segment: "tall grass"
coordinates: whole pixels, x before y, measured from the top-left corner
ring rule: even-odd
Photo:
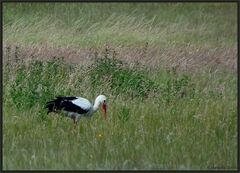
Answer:
[[[38,45],[47,44],[59,47],[59,46],[78,47],[100,46],[106,43],[110,43],[115,46],[133,46],[145,44],[147,42],[152,46],[179,46],[194,45],[199,47],[236,46],[237,22],[237,4],[235,3],[146,3],[73,3],[3,3],[3,26],[4,32],[3,36],[4,42],[11,43],[17,42],[26,45]]]
[[[200,75],[177,73],[173,70],[160,70],[157,74],[137,67],[134,71],[130,66],[119,61],[114,61],[110,56],[97,58],[93,64],[87,68],[66,64],[62,60],[39,61],[31,60],[22,62],[15,66],[5,66],[3,89],[4,96],[3,109],[4,113],[3,134],[3,170],[25,169],[31,169],[75,170],[98,169],[182,169],[186,170],[191,169],[237,169],[237,117],[236,78],[235,74],[219,72],[213,72]],[[99,111],[91,119],[82,118],[78,127],[74,130],[70,119],[52,114],[46,116],[46,110],[44,110],[44,103],[58,95],[66,95],[84,96],[93,101],[98,94],[105,94],[108,98],[109,112],[109,119],[105,123]],[[132,93],[140,93],[144,91],[144,95],[138,94],[131,97]],[[99,83],[93,82],[96,76]],[[152,85],[145,85],[148,81]],[[112,68],[110,73],[107,68]],[[132,85],[128,85],[130,79]],[[144,87],[134,87],[140,85]]]

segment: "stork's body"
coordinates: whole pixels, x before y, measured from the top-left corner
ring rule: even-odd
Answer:
[[[91,117],[95,111],[99,108],[99,107],[101,104],[104,112],[104,117],[106,120],[106,97],[103,95],[99,95],[96,99],[93,106],[87,99],[80,97],[64,97],[60,96],[55,99],[55,100],[48,102],[47,101],[46,107],[48,110],[47,114],[48,113],[53,112],[57,112],[62,111],[66,114],[65,115],[73,119],[75,125],[78,122],[82,116],[87,116]]]

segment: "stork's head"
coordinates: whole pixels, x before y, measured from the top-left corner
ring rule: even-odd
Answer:
[[[102,95],[99,95],[96,99],[97,103],[98,101],[99,103],[102,107],[102,112],[103,110],[105,121],[107,118],[107,101],[105,100],[107,100],[106,96]]]

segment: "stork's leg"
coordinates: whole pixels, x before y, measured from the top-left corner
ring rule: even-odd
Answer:
[[[74,128],[75,130],[77,126],[77,122],[75,118],[74,123]]]
[[[74,115],[71,115],[72,120],[73,118],[74,128],[75,130],[80,119],[80,116],[75,114],[73,114]]]
[[[75,116],[73,117],[74,129],[76,129],[77,123],[76,117]]]
[[[71,117],[73,120],[74,125],[74,129],[75,129],[77,124],[76,117],[73,113],[71,116]]]

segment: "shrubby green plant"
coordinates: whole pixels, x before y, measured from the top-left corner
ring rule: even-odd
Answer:
[[[15,72],[8,69],[9,76],[10,75],[15,79],[9,84],[10,90],[9,90],[13,105],[19,110],[25,110],[31,108],[37,104],[43,106],[47,100],[52,98],[59,94],[66,94],[70,92],[63,87],[57,87],[62,84],[63,85],[64,80],[66,80],[71,69],[68,64],[64,64],[62,60],[58,59],[59,60],[53,60],[44,62],[37,60],[32,60],[24,62],[17,64]],[[7,67],[10,68],[12,67]]]
[[[181,74],[177,74],[174,68],[173,69],[166,71],[168,72],[163,72],[165,76],[164,75],[164,79],[160,80],[158,88],[160,93],[160,100],[163,102],[168,104],[177,99],[179,99],[187,97],[193,99],[195,96],[196,85],[195,84],[192,80],[192,79],[190,75],[179,73]]]
[[[90,74],[92,86],[94,87],[108,83],[110,86],[112,93],[116,95],[120,94],[124,94],[128,96],[135,97],[146,97],[151,90],[152,92],[155,88],[156,90],[156,85],[154,81],[149,79],[145,71],[135,68],[130,68],[128,65],[121,61],[109,56],[105,56],[105,57],[96,58],[94,63],[91,68]]]
[[[63,59],[60,58],[47,61],[32,60],[19,63],[14,71],[7,70],[5,75],[6,79],[12,76],[14,80],[9,83],[9,92],[14,106],[21,111],[33,107],[37,103],[41,106],[43,106],[47,100],[51,99],[59,95],[73,95],[73,88],[81,88],[82,84],[86,83],[89,76],[90,87],[93,90],[98,87],[109,86],[110,90],[105,92],[109,92],[114,95],[121,95],[124,97],[133,99],[137,97],[141,100],[148,97],[150,93],[156,93],[162,102],[169,103],[177,98],[189,97],[194,98],[195,90],[195,86],[191,81],[190,76],[185,74],[177,74],[174,72],[167,72],[158,82],[151,78],[147,71],[138,67],[130,67],[125,63],[110,56],[106,56],[102,58],[96,58],[90,68],[89,73],[83,74],[82,72],[78,72],[77,66],[64,63]],[[72,80],[68,77],[74,74],[74,80]],[[72,87],[68,87],[69,83]],[[11,69],[11,66],[7,67]]]

